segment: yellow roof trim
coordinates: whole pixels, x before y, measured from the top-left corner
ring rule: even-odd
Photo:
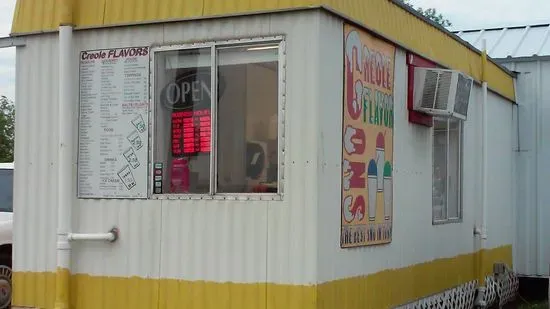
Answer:
[[[73,24],[78,28],[89,28],[115,25],[201,18],[217,16],[245,14],[312,7],[323,7],[364,26],[377,33],[404,47],[444,66],[462,71],[480,81],[482,77],[482,57],[480,53],[470,48],[451,35],[426,22],[390,0],[355,1],[347,0],[253,0],[246,1],[238,0],[157,0],[153,1],[139,0],[74,0]],[[59,0],[17,0],[12,27],[12,35],[21,35],[33,33],[56,31],[62,14]],[[510,74],[492,61],[488,61],[487,66],[486,78],[490,88],[507,99],[515,102],[515,92],[513,78]]]

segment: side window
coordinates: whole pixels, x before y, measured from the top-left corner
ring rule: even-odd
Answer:
[[[217,192],[224,193],[253,193],[259,191],[277,193],[278,157],[278,57],[276,44],[274,49],[255,49],[250,47],[226,48],[218,50],[218,80],[224,84],[223,88],[218,87],[218,128],[217,151],[218,156],[217,165]]]
[[[434,119],[433,140],[433,168],[432,185],[432,219],[434,223],[456,222],[462,219],[462,156],[463,128],[462,121],[455,119],[438,119]]]
[[[203,48],[160,52],[155,55],[155,90],[153,156],[155,164],[161,163],[163,167],[162,193],[181,193],[206,194],[210,192],[211,120],[211,54],[211,48]]]
[[[13,212],[13,169],[0,169],[0,212]]]
[[[280,102],[279,65],[281,41],[272,41],[234,45],[211,43],[198,48],[173,48],[154,51],[153,147],[152,152],[154,166],[162,167],[162,172],[157,174],[154,169],[153,194],[203,195],[252,194],[256,193],[273,194],[279,193],[279,106]]]

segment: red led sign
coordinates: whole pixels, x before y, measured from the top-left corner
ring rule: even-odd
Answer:
[[[176,112],[172,113],[172,152],[174,156],[181,156],[202,153],[208,153],[212,150],[210,149],[211,133],[211,120],[210,109],[202,109],[200,110]]]

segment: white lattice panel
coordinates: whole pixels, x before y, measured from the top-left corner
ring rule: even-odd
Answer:
[[[496,303],[498,297],[497,292],[497,284],[495,279],[492,275],[485,277],[485,284],[486,288],[485,297],[486,303],[486,307],[490,307]]]
[[[465,284],[449,290],[394,308],[396,309],[473,309],[478,285],[477,279]],[[485,284],[486,288],[485,295],[486,308],[498,304],[502,306],[514,300],[517,294],[519,286],[519,280],[513,271],[508,269],[501,275],[490,275],[485,278]]]
[[[516,275],[511,271],[507,270],[505,273],[496,277],[496,282],[497,290],[499,298],[499,305],[502,306],[514,300],[517,294],[519,287],[519,281]]]
[[[455,288],[447,290],[443,292],[408,304],[397,307],[396,309],[473,309],[477,285],[477,281],[472,281]]]

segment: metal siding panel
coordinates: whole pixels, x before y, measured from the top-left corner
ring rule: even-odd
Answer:
[[[432,181],[431,166],[431,129],[408,123],[406,106],[402,104],[395,104],[395,126],[394,223],[394,240],[390,245],[364,248],[360,251],[352,250],[341,250],[337,247],[340,216],[334,216],[333,207],[340,204],[338,188],[340,188],[341,114],[341,90],[334,91],[334,85],[341,85],[342,30],[328,28],[331,21],[322,21],[325,39],[322,46],[323,54],[321,61],[327,64],[329,58],[332,63],[322,74],[321,87],[323,93],[321,121],[324,125],[321,133],[324,151],[321,166],[335,167],[322,171],[320,176],[319,205],[319,239],[323,240],[319,245],[319,282],[374,273],[385,269],[405,267],[435,259],[455,256],[474,252],[473,239],[471,228],[481,215],[478,206],[482,197],[479,188],[480,153],[480,106],[481,92],[479,86],[475,86],[465,127],[464,137],[465,141],[464,150],[464,215],[462,223],[433,226],[431,222],[431,185]],[[491,108],[498,108],[499,125],[504,126],[507,134],[495,140],[495,147],[501,151],[508,150],[507,163],[511,160],[511,141],[509,133],[511,129],[511,107],[505,110],[504,100],[491,94]],[[395,93],[394,102],[405,102],[407,77],[404,51],[398,48],[395,65]],[[506,174],[509,170],[503,168],[502,182],[497,183],[490,197],[492,205],[500,211],[511,211],[509,203],[503,206],[498,204],[503,200],[497,191],[506,189],[510,193],[511,175]],[[494,241],[490,243],[492,247],[513,242],[508,232],[498,236],[501,229],[509,228],[510,217],[497,217],[492,226]],[[368,259],[370,263],[363,263]]]
[[[160,203],[153,201],[140,201],[122,200],[118,201],[90,200],[82,200],[74,210],[73,231],[84,233],[105,233],[114,226],[120,227],[121,237],[115,244],[96,242],[74,242],[73,247],[72,264],[74,273],[87,274],[95,276],[103,276],[126,277],[137,276],[145,278],[159,278],[160,224],[161,220]]]
[[[57,178],[57,93],[58,55],[56,34],[31,38],[18,52],[17,93],[17,122],[15,216],[22,224],[14,224],[15,258],[14,301],[18,304],[52,308],[55,284],[51,284],[56,266]],[[73,232],[105,232],[115,224],[121,227],[121,237],[115,245],[86,242],[73,244],[73,273],[127,277],[136,276],[147,278],[158,278],[160,235],[160,206],[156,202],[91,200],[79,201],[75,197],[75,205],[72,210],[73,216]],[[109,286],[114,282],[99,284],[93,277],[84,276],[74,279],[72,288],[77,292],[73,300],[80,308],[97,307],[98,301],[105,307],[126,307],[137,308],[148,303],[152,305],[158,300],[158,289],[144,284],[131,287],[140,292],[138,298],[113,297],[112,293],[125,293],[119,289],[122,285]],[[80,49],[97,48],[116,45],[148,44],[153,39],[162,35],[162,26],[139,29],[140,35],[135,35],[135,30],[81,32],[75,35],[75,56]],[[74,91],[75,102],[78,102],[78,91]],[[36,279],[25,279],[27,275],[34,275]],[[76,160],[76,140],[74,158]]]
[[[235,201],[162,201],[162,245],[160,269],[161,277],[165,278],[189,281],[231,282],[238,283],[253,283],[266,282],[266,269],[267,255],[266,242],[267,208],[271,202]],[[280,206],[278,202],[274,202],[276,207]]]
[[[314,183],[306,181],[315,175],[315,163],[314,152],[305,152],[308,141],[313,140],[315,136],[314,121],[305,121],[298,115],[311,114],[313,100],[308,96],[315,91],[313,81],[308,77],[313,64],[307,61],[303,61],[301,55],[311,42],[303,37],[311,37],[314,32],[315,13],[310,12],[279,15],[271,15],[244,17],[214,21],[201,21],[185,23],[167,24],[165,28],[165,42],[188,42],[215,39],[283,34],[287,36],[287,115],[286,145],[288,150],[285,157],[285,188],[292,188],[285,191],[284,202],[257,202],[252,213],[259,220],[265,219],[265,229],[252,226],[242,233],[257,233],[254,247],[243,252],[249,256],[263,254],[261,250],[267,250],[268,256],[258,255],[260,262],[267,263],[267,276],[264,270],[256,275],[234,269],[227,274],[233,273],[230,277],[240,282],[266,281],[276,283],[288,283],[299,284],[314,282],[315,270],[312,262],[314,254],[309,252],[315,236],[313,220],[306,220],[308,213],[315,213],[315,193],[311,187]],[[221,203],[233,211],[230,217],[238,225],[242,217],[249,218],[248,207],[239,202],[228,202]],[[220,244],[213,243],[208,245],[204,243],[204,252],[217,251]],[[205,272],[196,269],[190,274],[191,278],[200,278]],[[228,219],[224,219],[221,231],[235,228],[232,224],[228,225]],[[172,211],[173,204],[163,204],[163,210]],[[189,269],[177,277],[187,278]],[[226,280],[223,274],[214,275],[220,280]],[[260,245],[259,240],[267,242],[267,248]],[[163,230],[172,224],[167,223]],[[178,264],[174,260],[171,265]],[[195,265],[193,261],[188,267]],[[191,203],[188,207],[195,207]],[[220,202],[208,202],[214,204]]]
[[[285,141],[285,207],[269,207],[268,212],[268,247],[268,282],[299,284],[314,284],[316,279],[316,216],[318,200],[318,193],[316,184],[318,159],[317,155],[319,86],[315,79],[320,61],[318,51],[311,48],[311,44],[318,44],[319,12],[306,12],[297,14],[275,15],[271,18],[271,32],[287,34],[286,80]]]
[[[315,153],[308,142],[316,139],[315,120],[305,121],[300,115],[308,114],[315,118],[314,100],[309,95],[315,92],[316,85],[309,76],[317,58],[313,54],[305,62],[301,56],[312,41],[303,39],[312,36],[316,25],[311,13],[297,13],[286,15],[269,15],[213,21],[199,21],[192,23],[167,24],[165,28],[165,42],[184,42],[213,39],[283,34],[287,36],[287,63],[286,124],[285,185],[286,189],[284,201],[256,202],[206,201],[202,202],[163,202],[163,248],[161,277],[169,276],[174,279],[243,282],[249,283],[260,282],[302,284],[313,284],[315,280],[315,223],[311,218],[316,209],[314,180],[316,169]],[[260,307],[267,302],[268,307],[278,305],[291,306],[293,302],[300,304],[311,304],[311,299],[306,289],[302,294],[279,299],[272,296],[281,294],[276,287],[267,286],[267,294],[262,294],[262,288],[256,286],[256,299],[250,300],[248,304],[254,307]],[[174,230],[176,226],[184,226],[182,233],[189,236],[179,241],[181,245],[175,246],[167,234]],[[215,218],[216,223],[211,226],[197,226],[197,222],[204,222],[208,218]],[[182,251],[179,255],[168,254],[166,250],[177,247]],[[176,301],[168,294],[164,298],[168,304]],[[193,232],[206,236],[207,239],[192,237]],[[202,260],[205,256],[211,257],[206,264]],[[180,289],[186,285],[179,283]],[[173,294],[179,289],[173,288]],[[189,255],[186,250],[194,254]]]
[[[13,29],[21,29],[21,31],[35,31],[38,29],[51,29],[55,28],[58,7],[55,0],[45,0],[39,2],[43,7],[36,5],[37,1],[18,1],[17,6],[18,4],[17,16],[18,20],[14,20]]]
[[[167,44],[172,43],[199,42],[209,40],[238,38],[241,37],[245,38],[251,36],[274,35],[270,30],[270,25],[269,21],[273,15],[265,15],[261,16],[239,17],[227,19],[219,19],[214,22],[209,20],[200,20],[189,22],[166,24],[164,30],[164,40]]]
[[[550,248],[547,244],[548,226],[544,220],[550,214],[547,206],[550,200],[550,195],[546,187],[546,175],[550,172],[549,146],[547,137],[549,116],[547,103],[550,96],[550,90],[543,86],[549,83],[550,61],[534,61],[509,62],[507,65],[519,73],[517,79],[519,103],[518,107],[519,126],[518,130],[519,138],[519,148],[516,154],[517,173],[514,185],[516,186],[517,194],[515,201],[516,207],[514,211],[516,228],[515,233],[514,250],[515,258],[514,265],[517,272],[523,275],[532,276],[548,276],[548,266],[550,262]]]
[[[16,153],[17,160],[14,201],[15,213],[15,220],[22,224],[14,224],[15,238],[25,240],[17,245],[14,253],[23,259],[16,261],[14,267],[23,270],[43,271],[55,269],[55,256],[56,190],[52,185],[57,175],[57,160],[56,153],[57,134],[56,130],[57,116],[56,108],[57,100],[57,57],[51,55],[57,55],[57,43],[53,36],[47,36],[29,41],[30,45],[17,50],[17,109],[16,132],[17,136]]]
[[[318,283],[323,284],[318,292],[319,302],[328,307],[342,304],[341,294],[352,290],[365,296],[349,300],[349,306],[370,306],[380,308],[436,292],[440,289],[451,287],[468,278],[474,278],[474,258],[467,257],[475,251],[471,228],[479,215],[478,206],[481,197],[473,184],[465,189],[464,216],[463,223],[432,226],[431,190],[432,186],[431,129],[408,123],[406,105],[398,102],[406,102],[407,90],[407,70],[404,50],[396,50],[395,71],[395,88],[394,97],[395,107],[394,164],[394,238],[391,244],[350,250],[339,248],[340,215],[334,209],[340,206],[341,149],[342,77],[342,30],[328,20],[323,20],[321,28],[325,39],[321,46],[323,51],[321,61],[326,64],[322,71],[320,108],[323,112],[320,117],[323,157],[320,161],[319,183],[318,264]],[[469,113],[465,138],[469,148],[479,149],[476,128],[478,120],[476,99],[480,92],[477,86]],[[463,160],[477,163],[469,165],[465,173],[465,183],[475,183],[478,176],[479,166],[478,154],[471,152]],[[339,284],[333,281],[347,278]],[[454,262],[442,262],[448,258]],[[413,285],[419,288],[410,289]]]
[[[517,258],[514,262],[514,269],[521,274],[537,275],[537,246],[537,181],[535,176],[537,168],[535,159],[536,155],[536,123],[535,118],[537,114],[538,97],[537,90],[538,77],[536,73],[537,67],[537,62],[520,62],[507,64],[519,72],[517,79],[518,92],[519,142],[519,149],[516,155],[517,161],[517,173],[516,186],[518,194],[516,200],[516,239],[514,243],[514,251]]]
[[[57,192],[54,186],[57,176],[57,133],[56,129],[57,117],[57,44],[54,36],[49,35],[29,40],[28,45],[17,49],[16,102],[16,136],[15,155],[17,159],[14,182],[14,197],[13,266],[15,272],[45,272],[54,271],[56,266],[56,208]],[[25,282],[26,286],[18,286],[17,278],[14,279],[15,294],[14,299],[22,295],[21,291],[31,292],[35,303],[41,305],[49,304],[53,298],[51,276],[44,275],[37,276],[34,282]]]
[[[199,1],[188,1],[166,0],[157,1],[137,0],[119,0],[117,1],[108,1],[105,10],[105,18],[101,23],[105,25],[111,24],[130,23],[140,20],[144,20],[156,21],[164,19],[174,19],[181,16],[196,17],[203,15],[204,5],[203,0]]]
[[[81,1],[75,2],[76,6],[74,10],[74,18],[77,20],[81,20],[83,24],[94,25],[99,25],[103,24],[106,3],[107,0],[100,0],[96,1]],[[55,19],[52,24],[55,24]]]
[[[487,185],[488,203],[488,216],[487,225],[488,235],[487,244],[489,248],[499,247],[503,245],[514,243],[513,214],[514,208],[513,193],[515,186],[515,180],[511,172],[513,168],[515,157],[512,132],[515,127],[512,116],[514,106],[492,93],[488,93],[488,137],[487,141],[488,169],[489,180]]]
[[[161,215],[160,202],[155,201],[129,200],[80,200],[73,211],[73,231],[78,232],[94,233],[99,232],[105,232],[115,225],[120,227],[122,238],[113,245],[87,242],[75,243],[73,253],[73,272],[78,273],[96,275],[105,275],[123,277],[137,276],[147,278],[159,278],[159,260]],[[94,30],[79,32],[75,35],[76,54],[83,50],[131,46],[147,46],[162,38],[163,28],[160,24],[135,28],[129,28]]]
[[[314,99],[310,96],[317,91],[315,80],[310,77],[310,69],[320,62],[315,54],[303,62],[302,55],[312,41],[302,39],[315,33],[318,23],[310,12],[301,14],[239,18],[232,24],[227,20],[154,26],[82,31],[75,36],[75,55],[81,50],[147,44],[161,41],[165,34],[168,40],[188,40],[212,37],[286,34],[289,42],[287,100],[288,108],[287,147],[294,147],[285,157],[288,192],[282,201],[265,202],[211,201],[194,202],[174,201],[139,201],[79,200],[73,209],[73,231],[78,232],[103,232],[117,224],[121,230],[121,237],[116,244],[80,242],[73,245],[73,273],[82,274],[75,278],[76,304],[84,307],[104,299],[106,308],[116,299],[117,305],[124,306],[136,300],[112,296],[110,290],[93,276],[163,278],[243,283],[266,282],[300,284],[315,284],[316,225],[315,221],[317,156],[315,149],[317,126]],[[27,46],[19,50],[17,95],[19,103],[18,110],[17,165],[16,218],[25,218],[25,224],[16,225],[15,240],[16,272],[51,272],[55,271],[56,178],[57,120],[57,36],[51,35],[32,38]],[[38,295],[53,295],[50,284],[36,284],[49,291],[35,291],[31,288],[19,286],[16,290]],[[150,289],[140,295],[141,303],[147,304],[159,295],[157,288],[143,284]],[[266,288],[256,287],[258,305],[266,304]],[[32,303],[47,306],[53,299],[44,299]],[[304,303],[311,303],[311,294],[301,295]],[[271,303],[281,303],[281,299],[271,299]],[[301,115],[311,115],[308,122]],[[211,225],[199,223],[214,220]],[[294,298],[286,298],[290,305]],[[40,188],[46,182],[49,186]]]
[[[395,159],[394,190],[394,238],[392,243],[388,245],[363,248],[359,251],[355,250],[342,250],[336,245],[339,241],[340,216],[333,215],[333,205],[340,205],[339,194],[340,183],[341,119],[341,111],[337,112],[335,107],[320,108],[328,113],[322,116],[326,126],[323,130],[326,166],[336,165],[334,169],[328,170],[321,178],[328,182],[320,189],[321,217],[319,226],[328,231],[321,234],[324,240],[320,245],[319,282],[326,282],[332,280],[375,273],[385,269],[399,268],[443,257],[450,257],[473,251],[470,227],[471,218],[464,218],[467,223],[459,225],[431,226],[431,153],[430,130],[423,127],[408,124],[405,104],[395,104],[395,128],[394,153]],[[399,49],[396,54],[395,71],[395,93],[394,102],[406,102],[406,75],[405,52]],[[331,31],[330,35],[332,44],[327,42],[326,50],[330,50],[330,59],[341,58],[342,48],[336,42],[341,41],[342,31]],[[321,88],[331,92],[329,85],[340,85],[342,78],[341,68],[337,72],[334,66],[332,74],[323,74],[326,79]],[[325,101],[324,106],[333,104],[336,99],[341,110],[342,100],[340,92],[324,95],[334,99]],[[454,242],[454,246],[445,245],[450,241]],[[405,187],[409,190],[399,190]],[[456,235],[466,235],[457,238]],[[474,206],[469,203],[468,208]]]
[[[260,9],[273,9],[277,8],[277,2],[275,1],[256,0],[246,1],[226,1],[208,0],[204,0],[204,15],[221,15],[227,12],[246,12]]]
[[[539,263],[539,273],[545,275],[549,275],[550,259],[550,245],[547,238],[550,233],[550,229],[545,219],[550,217],[550,190],[548,190],[548,175],[550,175],[550,139],[548,135],[550,134],[550,89],[546,85],[550,85],[550,62],[546,61],[541,61],[539,78],[541,79],[540,84],[539,100],[540,104],[539,109],[540,118],[539,138],[540,147],[539,158],[539,165],[537,169],[539,173],[538,183],[540,195],[541,194],[538,206],[540,208],[538,215],[539,220],[538,243],[540,255],[541,259]]]
[[[395,64],[395,84],[394,189],[394,238],[392,244],[351,250],[339,248],[340,215],[335,212],[335,206],[340,206],[341,149],[342,77],[342,31],[335,20],[325,18],[320,22],[324,39],[321,43],[321,61],[324,65],[320,73],[321,104],[320,127],[319,189],[318,256],[318,283],[322,284],[317,292],[319,304],[327,307],[348,304],[341,296],[343,292],[362,296],[349,301],[349,306],[381,308],[428,295],[475,278],[475,246],[471,228],[480,218],[481,192],[479,188],[481,160],[479,151],[481,140],[479,133],[481,128],[480,107],[481,91],[479,86],[474,87],[464,134],[464,214],[462,223],[433,226],[431,222],[432,214],[431,200],[432,180],[431,129],[408,123],[407,116],[406,103],[407,71],[404,50],[397,49]],[[489,222],[490,249],[512,243],[513,230],[510,226],[512,218],[510,196],[502,196],[500,190],[511,191],[512,177],[509,169],[502,169],[500,180],[491,187],[490,198],[492,212],[505,212]],[[513,157],[511,149],[511,105],[496,95],[490,94],[490,112],[501,119],[498,123],[506,134],[492,142],[489,148],[494,146],[503,153],[505,163],[510,163]],[[503,254],[498,260],[507,260]],[[492,262],[495,257],[487,257]]]
[[[320,52],[319,64],[320,68],[317,80],[319,84],[319,108],[320,112],[319,121],[318,151],[319,155],[318,190],[319,194],[318,211],[318,237],[319,241],[317,253],[318,264],[317,268],[318,274],[317,283],[340,277],[339,271],[341,264],[335,259],[336,249],[340,243],[340,211],[341,165],[341,154],[343,99],[343,66],[344,62],[343,55],[343,20],[331,16],[323,15],[318,33],[322,38],[319,42],[317,48]]]
[[[204,0],[204,11],[202,12],[202,16],[211,16],[232,14],[239,13],[239,14],[264,11],[270,11],[289,8],[297,8],[309,6],[319,5],[321,1],[315,0],[282,0],[278,1],[268,0],[251,0],[247,1],[233,0],[228,1]]]

